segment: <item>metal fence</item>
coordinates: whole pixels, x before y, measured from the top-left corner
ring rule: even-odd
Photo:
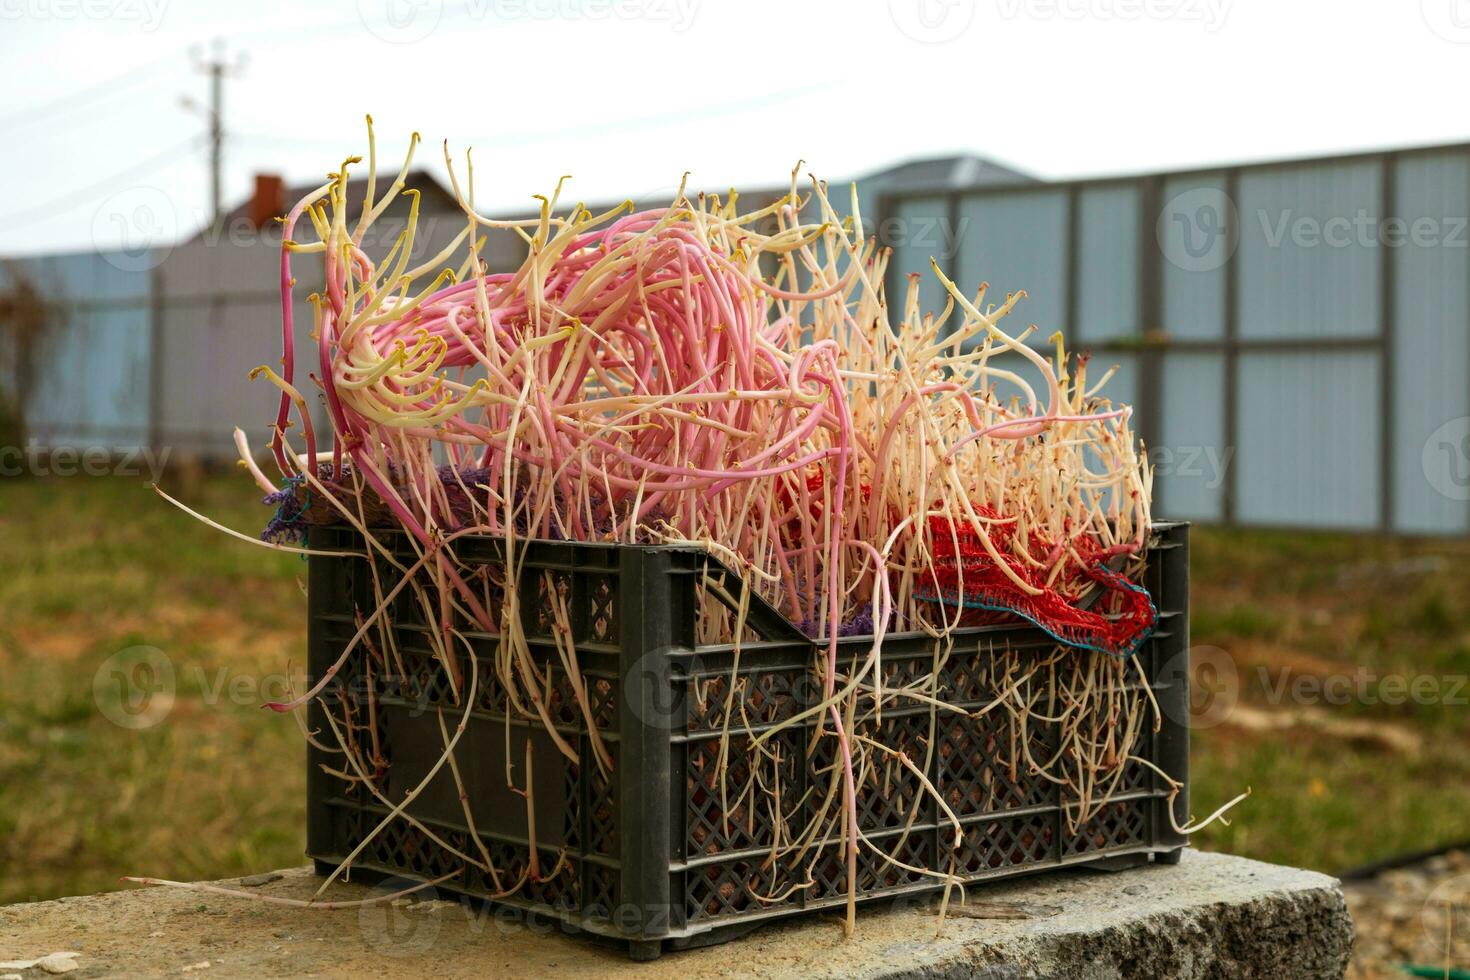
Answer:
[[[1025,288],[1016,318],[1041,325],[1035,343],[1062,328],[1071,347],[1092,349],[1095,364],[1119,366],[1106,393],[1135,407],[1137,425],[1157,466],[1157,514],[1226,524],[1461,534],[1470,526],[1470,145],[1112,179],[955,190],[919,188],[881,194],[871,228],[895,250],[888,290],[895,298],[903,272],[927,272],[930,257],[966,289],[987,280],[994,296]],[[279,361],[278,250],[270,238],[221,241],[206,236],[160,252],[81,254],[8,261],[0,270],[0,293],[25,279],[46,299],[51,322],[27,370],[8,357],[0,388],[30,390],[26,413],[30,434],[41,446],[161,447],[206,456],[229,456],[231,427],[243,420],[258,422],[257,440],[273,414],[274,388],[246,380],[244,368]],[[459,227],[452,215],[421,243],[427,253]],[[297,344],[309,344],[309,306],[298,296]],[[932,275],[923,286],[928,307],[943,305]]]
[[[1120,370],[1106,391],[1135,407],[1135,420],[1157,466],[1156,513],[1225,524],[1456,534],[1470,527],[1470,146],[1436,148],[1005,189],[885,195],[878,225],[892,233],[891,296],[905,273],[927,270],[930,255],[964,288],[988,280],[992,297],[1023,288],[1029,294],[1014,316],[1042,326],[1038,339],[1061,327],[1072,347],[1085,347]],[[937,309],[940,291],[926,283],[926,303]],[[949,228],[949,235],[924,237],[919,228]]]
[[[109,251],[8,260],[0,264],[0,296],[24,289],[38,294],[45,306],[45,323],[36,346],[24,363],[15,349],[0,350],[0,393],[27,390],[24,418],[29,447],[0,447],[24,459],[35,450],[61,446],[125,451],[137,447],[208,459],[234,458],[233,428],[245,426],[258,448],[267,440],[279,393],[269,382],[249,379],[249,369],[262,364],[278,368],[281,358],[280,239],[275,228],[266,233],[208,232],[175,246],[137,251]],[[316,364],[308,284],[321,281],[319,256],[297,256],[293,270],[299,281],[293,309],[298,381],[311,388],[305,377]],[[428,259],[463,227],[462,215],[423,213],[413,255]],[[377,232],[391,242],[402,226],[387,218]],[[319,428],[325,421],[321,405],[312,405]]]
[[[14,330],[0,331],[3,350],[0,393],[28,392],[23,408],[33,440],[40,446],[96,446],[126,448],[149,445],[152,332],[153,267],[149,253],[114,252],[55,255],[0,262],[0,290],[9,316],[25,316],[14,309],[20,295],[31,294],[39,300],[44,321],[27,355],[22,353]]]

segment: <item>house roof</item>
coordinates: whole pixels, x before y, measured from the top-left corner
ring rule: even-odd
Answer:
[[[859,187],[865,182],[881,185],[883,190],[893,190],[917,187],[922,188],[948,189],[958,187],[972,187],[1003,184],[1036,183],[1038,178],[979,156],[971,155],[955,155],[907,161],[882,170],[876,171],[859,178]]]
[[[459,206],[451,190],[443,185],[428,170],[414,169],[405,176],[405,188],[420,191],[422,207],[434,207],[459,211]],[[223,216],[225,228],[235,228],[249,222],[252,199],[247,195]],[[307,184],[290,185],[285,188],[284,198],[287,209],[322,185],[320,181]],[[348,180],[347,186],[347,201],[360,202],[364,200],[367,188],[366,175]],[[391,182],[393,175],[385,175],[380,172],[377,178],[377,192],[380,196]],[[208,229],[200,230],[198,237],[203,236]]]
[[[954,155],[912,160],[860,176],[857,181],[861,189],[879,192],[919,187],[942,190],[951,188],[1037,182],[1037,178],[979,156]],[[405,180],[406,188],[419,190],[424,208],[459,211],[459,206],[452,192],[426,169],[410,170]],[[247,196],[224,215],[224,226],[233,229],[249,223],[252,200]],[[318,187],[320,183],[286,186],[283,197],[287,208]],[[784,186],[742,190],[742,196],[751,201],[774,199],[786,191]],[[366,193],[367,179],[362,176],[348,180],[347,191],[348,201],[362,201]],[[636,203],[645,207],[667,202],[662,191],[645,193]],[[390,179],[381,174],[377,177],[380,194]],[[196,237],[203,237],[208,228],[201,230]]]

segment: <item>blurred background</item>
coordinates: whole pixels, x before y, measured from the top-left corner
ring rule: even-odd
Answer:
[[[250,481],[229,466],[235,424],[263,444],[275,399],[246,373],[279,357],[278,215],[366,146],[365,114],[375,119],[380,169],[397,171],[415,130],[423,135],[407,181],[422,194],[425,257],[462,227],[443,155],[475,150],[475,202],[482,212],[523,216],[568,173],[563,201],[663,203],[688,171],[691,186],[767,197],[783,191],[796,164],[840,187],[855,179],[865,228],[895,250],[890,289],[933,259],[963,286],[1029,293],[1016,315],[1118,369],[1108,391],[1130,405],[1156,468],[1155,515],[1194,521],[1195,800],[1201,813],[1250,786],[1252,798],[1196,844],[1337,873],[1355,872],[1364,950],[1391,949],[1419,925],[1395,905],[1466,871],[1455,847],[1470,838],[1470,587],[1456,569],[1470,542],[1470,131],[1454,108],[1470,80],[1470,2],[1449,0],[1363,5],[1261,0],[883,0],[855,5],[711,0],[364,0],[333,4],[159,0],[10,0],[0,5],[0,138],[0,454],[0,903],[113,888],[120,873],[201,879],[299,863],[304,838],[301,735],[290,721],[258,709],[301,673],[305,627],[302,562],[238,544],[166,505],[147,488],[157,481],[221,523],[254,536],[270,516]],[[515,259],[509,240],[490,247],[491,264]]]

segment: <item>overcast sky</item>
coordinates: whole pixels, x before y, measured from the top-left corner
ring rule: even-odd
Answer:
[[[395,158],[415,128],[426,136],[422,159],[439,171],[440,141],[476,148],[478,199],[497,209],[524,206],[565,172],[574,175],[573,197],[603,199],[672,186],[687,169],[702,186],[765,186],[782,181],[798,157],[822,177],[844,178],[913,157],[974,152],[1051,179],[1470,139],[1470,0],[832,0],[346,0],[337,4],[235,0],[0,0],[0,179],[0,255],[117,245],[119,202],[164,196],[181,232],[204,221],[208,199],[206,119],[183,100],[207,101],[208,83],[194,65],[221,38],[227,61],[244,60],[225,88],[225,199],[245,197],[258,170],[311,181],[364,147],[362,116],[374,114],[384,157]]]

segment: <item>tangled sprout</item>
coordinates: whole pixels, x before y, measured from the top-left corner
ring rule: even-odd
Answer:
[[[347,708],[326,703],[324,690],[354,652],[390,666],[392,609],[406,597],[437,624],[437,653],[465,706],[474,704],[478,672],[461,670],[462,623],[494,636],[494,674],[512,712],[540,722],[567,759],[608,769],[613,759],[592,730],[589,761],[551,724],[548,681],[524,635],[515,555],[532,539],[701,545],[741,578],[745,596],[765,601],[813,639],[816,730],[835,762],[812,819],[778,832],[771,859],[789,867],[791,889],[810,886],[799,866],[817,841],[839,841],[848,866],[850,925],[859,848],[876,848],[858,822],[860,797],[885,791],[885,773],[912,769],[945,814],[955,815],[914,762],[915,747],[884,741],[882,710],[917,701],[950,711],[937,676],[960,628],[1026,620],[1052,636],[1056,649],[1037,658],[993,650],[986,671],[1014,737],[989,747],[1000,766],[1022,767],[1064,788],[1070,827],[1080,827],[1108,801],[1158,712],[1132,658],[1158,616],[1136,578],[1148,543],[1151,474],[1129,426],[1130,410],[1107,401],[1085,357],[1069,357],[1058,334],[1047,351],[1032,344],[1036,327],[1006,328],[1025,294],[966,293],[937,270],[949,297],[943,310],[922,310],[916,274],[894,304],[883,289],[890,252],[864,233],[855,190],[843,215],[822,182],[793,173],[785,195],[745,211],[738,198],[678,192],[667,206],[638,210],[629,202],[601,213],[561,202],[564,180],[528,220],[497,220],[476,211],[470,158],[462,181],[446,146],[445,159],[465,226],[441,252],[415,265],[419,195],[403,188],[414,150],[380,196],[371,124],[366,198],[348,201],[350,161],[288,212],[281,261],[283,362],[256,370],[282,392],[269,444],[283,483],[265,477],[237,432],[243,459],[277,511],[268,535],[288,538],[315,524],[346,523],[361,532],[369,558],[395,574],[373,575],[375,600],[331,670],[277,711],[325,699],[331,732],[348,774],[393,809],[381,827],[407,814],[381,787],[382,761]],[[721,749],[720,799],[745,803],[770,790],[776,728],[743,738],[751,757],[735,777]],[[881,664],[885,636],[922,632],[937,644],[934,672],[906,684],[885,686]],[[310,297],[315,351],[294,350],[294,257],[320,255],[325,281]],[[698,624],[700,642],[735,645],[755,640],[744,613],[705,591]],[[470,537],[503,541],[507,570],[492,584],[455,557]],[[390,206],[407,198],[408,224],[384,255],[368,255],[364,236]],[[515,235],[526,256],[512,271],[488,272],[482,253],[489,235]],[[1026,731],[1049,711],[1062,719],[1061,745],[1038,757]],[[298,354],[320,391],[330,431],[316,432],[299,379]],[[487,853],[458,853],[511,892],[547,868],[502,880]],[[569,641],[556,649],[584,712],[591,702]],[[405,566],[377,539],[382,529],[406,533],[418,560]],[[839,656],[839,636],[872,636],[862,655]],[[745,724],[726,703],[724,746]],[[563,623],[569,612],[549,589],[547,615]],[[443,750],[450,765],[463,722]]]

